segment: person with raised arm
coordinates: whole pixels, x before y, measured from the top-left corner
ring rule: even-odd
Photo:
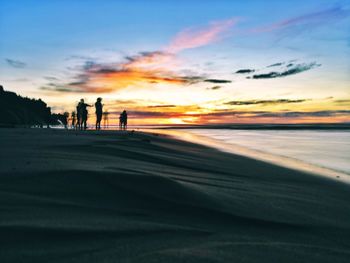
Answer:
[[[82,129],[86,130],[87,129],[87,125],[88,113],[87,107],[92,107],[92,105],[86,104],[84,101],[84,99],[81,99],[79,104],[78,106],[80,113],[81,119],[81,123],[80,127],[81,131]]]
[[[103,99],[99,97],[95,103],[96,122],[96,130],[100,130],[101,128],[101,123],[103,111],[103,106],[101,102],[102,100]]]

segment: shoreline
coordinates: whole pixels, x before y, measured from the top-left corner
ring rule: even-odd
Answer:
[[[217,149],[221,151],[254,159],[272,164],[299,171],[308,173],[314,176],[320,176],[345,183],[350,185],[350,175],[342,171],[332,169],[303,161],[295,158],[277,155],[253,149],[236,144],[226,143],[220,140],[212,138],[208,136],[196,134],[189,131],[165,129],[141,129],[141,131],[146,132],[152,131],[158,133],[172,136],[177,139],[184,140],[188,142],[193,142]]]
[[[216,149],[217,150],[245,157],[290,169],[306,173],[313,176],[320,176],[347,184],[350,184],[350,175],[343,171],[329,168],[310,163],[305,161],[286,156],[278,155],[250,148],[236,144],[228,143],[211,137],[190,132],[185,130],[190,128],[186,127],[166,127],[156,128],[150,127],[146,128],[141,126],[130,126],[132,127],[126,131],[129,132],[134,131],[152,134],[160,134],[169,136],[177,140],[184,141],[197,144]],[[45,129],[47,128],[31,127],[3,127],[3,129]],[[100,130],[100,132],[123,132],[116,127]],[[96,132],[93,126],[86,131],[81,131],[70,128],[68,128],[69,131],[82,132]],[[52,127],[49,129],[58,130],[68,130],[60,126],[58,127]],[[221,127],[216,127],[215,129],[221,129]],[[285,125],[288,126],[296,126],[294,125]],[[350,128],[346,125],[346,129]],[[196,127],[199,129],[203,127]]]
[[[0,213],[0,254],[3,262],[127,262],[149,263],[162,262],[172,263],[188,261],[195,262],[293,262],[346,263],[350,255],[350,188],[346,184],[320,176],[314,176],[292,169],[285,168],[243,156],[225,152],[203,145],[153,133],[113,131],[81,131],[46,129],[0,129],[1,148],[0,153]]]

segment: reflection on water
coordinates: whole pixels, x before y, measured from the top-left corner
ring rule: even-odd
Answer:
[[[342,130],[253,130],[212,129],[187,129],[185,130],[195,134],[207,136],[224,142],[230,144],[239,145],[254,150],[295,159],[315,165],[346,173],[350,175],[350,131]]]

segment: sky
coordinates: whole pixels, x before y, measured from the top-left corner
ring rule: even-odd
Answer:
[[[334,1],[330,0],[286,1],[269,0],[225,1],[193,1],[136,0],[132,1],[92,0],[0,0],[0,83],[4,88],[24,96],[43,99],[51,108],[53,112],[72,112],[81,97],[92,106],[98,97],[103,98],[104,110],[109,113],[110,124],[116,123],[120,112],[125,109],[129,112],[129,124],[207,124],[230,123],[337,123],[350,121],[350,3],[346,0]],[[94,121],[94,108],[89,108],[90,123]]]

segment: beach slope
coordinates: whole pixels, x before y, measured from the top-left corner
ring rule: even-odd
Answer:
[[[46,129],[0,129],[0,256],[1,262],[235,262],[350,262],[350,187],[345,184],[240,156],[222,152],[203,146],[173,139],[166,136],[134,132],[92,131],[86,132]]]

